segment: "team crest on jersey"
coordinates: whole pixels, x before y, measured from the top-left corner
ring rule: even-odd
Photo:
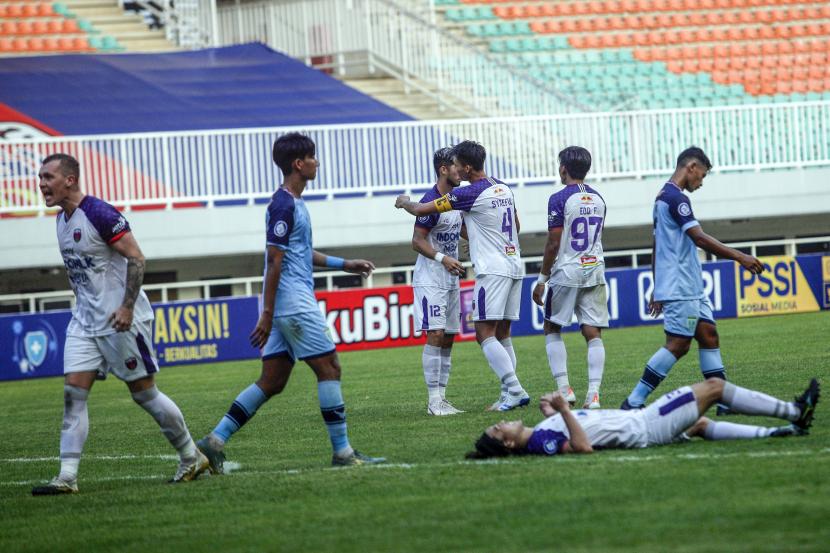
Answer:
[[[134,356],[129,358],[125,360],[125,365],[127,369],[131,370],[135,370],[138,364],[137,360]]]
[[[77,228],[73,230],[73,238],[76,243],[80,241],[82,236],[82,234],[81,229]]]
[[[284,237],[286,234],[288,229],[287,222],[280,220],[275,224],[274,229],[274,234],[278,237]]]
[[[689,204],[687,203],[682,203],[678,206],[678,210],[679,214],[685,217],[691,215],[691,209]]]
[[[430,217],[428,216],[422,216],[417,218],[418,222],[424,223],[428,223],[430,219]]]
[[[552,455],[556,453],[558,448],[558,444],[556,440],[545,440],[543,447],[546,454]]]

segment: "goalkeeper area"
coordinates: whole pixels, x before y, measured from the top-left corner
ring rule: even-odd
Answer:
[[[601,451],[589,456],[517,457],[485,462],[465,461],[464,456],[485,427],[504,418],[539,422],[538,397],[554,388],[542,336],[514,338],[519,375],[532,398],[531,407],[504,414],[485,412],[499,388],[476,343],[456,343],[448,399],[465,414],[447,417],[427,416],[420,347],[340,353],[350,438],[356,448],[389,458],[386,465],[333,469],[312,370],[299,363],[284,393],[271,399],[227,445],[229,473],[179,485],[168,485],[178,460],[152,419],[134,405],[125,385],[111,376],[93,387],[89,402],[90,432],[80,466],[78,495],[32,498],[31,487],[57,474],[62,405],[62,378],[0,383],[0,423],[5,431],[0,446],[0,493],[3,519],[0,541],[1,551],[231,552],[236,551],[484,551],[697,552],[826,551],[830,538],[830,397],[820,402],[810,436],[739,441],[693,442],[640,450]],[[724,364],[730,380],[788,401],[816,375],[828,387],[830,312],[719,321]],[[212,429],[237,394],[260,375],[258,360],[162,369],[157,378],[159,388],[178,403],[196,440]],[[659,326],[608,330],[603,336],[607,353],[602,405],[616,409],[639,378],[647,358],[665,339]],[[568,333],[569,371],[578,398],[588,385],[584,341],[578,333]],[[694,347],[652,396],[701,380]],[[767,425],[783,424],[780,420],[731,416],[728,421]]]

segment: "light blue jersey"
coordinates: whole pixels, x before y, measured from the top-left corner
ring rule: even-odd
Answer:
[[[311,221],[304,200],[294,197],[283,188],[279,188],[274,194],[266,212],[266,244],[285,251],[281,266],[281,274],[274,307],[274,317],[280,317],[300,313],[318,311],[318,305],[314,294]]]
[[[656,199],[653,212],[655,248],[654,273],[655,282],[654,291],[654,300],[662,302],[667,301],[700,299],[704,297],[704,290],[701,265],[697,252],[697,247],[685,231],[699,224],[693,214],[689,199],[673,182],[667,182]]]

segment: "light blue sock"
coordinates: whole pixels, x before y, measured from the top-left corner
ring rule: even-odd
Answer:
[[[649,360],[644,370],[643,375],[628,398],[628,403],[633,407],[637,407],[642,406],[650,393],[661,383],[677,360],[671,352],[662,346]]]
[[[341,456],[351,453],[351,447],[348,440],[345,407],[342,395],[340,381],[335,380],[318,381],[318,396],[321,412],[328,431],[335,455]]]
[[[225,442],[249,420],[256,412],[260,406],[266,402],[268,398],[262,390],[254,383],[242,391],[237,397],[227,412],[213,431],[213,434],[223,442]]]
[[[726,380],[725,371],[719,348],[714,349],[699,349],[699,360],[701,372],[706,379],[715,377]]]

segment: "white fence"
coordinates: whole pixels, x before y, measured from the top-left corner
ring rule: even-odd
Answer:
[[[76,156],[81,162],[81,182],[86,192],[128,209],[139,206],[157,205],[169,208],[188,203],[211,205],[222,201],[251,202],[268,198],[282,177],[271,160],[272,141],[280,134],[292,130],[307,132],[315,141],[321,165],[318,176],[305,192],[310,196],[389,193],[429,187],[434,180],[431,158],[434,150],[469,138],[483,143],[488,151],[487,172],[510,183],[519,185],[559,181],[556,154],[564,145],[579,144],[591,150],[594,161],[591,174],[593,179],[637,178],[671,173],[677,153],[692,143],[702,147],[714,162],[716,171],[755,170],[830,165],[830,101],[782,104],[603,113],[320,126],[303,128],[272,128],[44,138],[35,140],[0,142],[0,214],[45,213],[37,185],[37,174],[42,158],[54,152],[65,152]]]
[[[148,292],[157,292],[158,301],[169,302],[172,291],[197,290],[197,297],[201,299],[211,298],[210,288],[214,286],[231,286],[236,296],[249,296],[261,294],[262,276],[233,278],[143,285],[143,289]],[[74,306],[75,296],[71,290],[5,295],[0,295],[0,305],[17,306],[24,312],[44,312],[54,308],[56,302],[63,304],[57,309],[64,309],[66,301]],[[781,254],[795,256],[800,245],[822,245],[830,242],[830,236],[821,237],[729,243],[730,246],[746,250],[752,255],[759,256],[759,248],[774,247],[781,250]],[[406,267],[380,267],[369,277],[361,280],[363,287],[368,288],[391,285],[391,274],[403,273],[404,279],[402,284],[411,285],[414,266]],[[639,266],[638,256],[651,256],[651,249],[632,249],[616,251],[605,252],[606,263],[615,260],[614,267],[626,266],[635,268]],[[325,290],[330,291],[337,289],[334,282],[335,277],[348,275],[339,271],[314,273],[315,278],[325,278]],[[542,262],[542,256],[522,257],[526,265]],[[462,264],[468,269],[467,278],[474,278],[470,261]],[[717,258],[706,255],[712,260]]]
[[[227,2],[220,5],[218,12],[218,34],[214,44],[226,45],[258,41],[318,68],[332,68],[342,75],[350,65],[364,66],[371,72],[378,69],[401,80],[407,88],[415,88],[434,98],[440,107],[452,106],[453,113],[460,112],[470,116],[548,114],[591,110],[576,100],[526,72],[504,62],[434,24],[434,10],[428,1],[394,3],[387,0],[267,0],[250,2]]]

